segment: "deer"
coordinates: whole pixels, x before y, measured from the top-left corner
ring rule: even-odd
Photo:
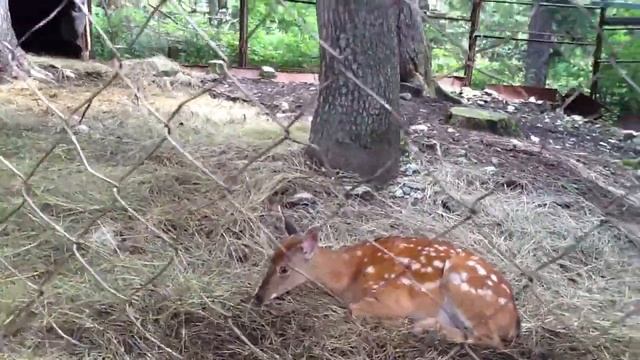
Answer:
[[[287,235],[282,239],[270,258],[269,267],[253,297],[252,304],[261,307],[297,287],[310,281],[320,285],[345,305],[348,311],[347,318],[356,319],[376,319],[388,322],[412,320],[411,332],[418,335],[428,331],[436,331],[448,341],[504,349],[506,343],[515,341],[521,330],[521,322],[512,287],[506,278],[491,263],[469,250],[457,247],[447,241],[418,236],[383,236],[334,249],[319,245],[319,226],[313,226],[302,232],[281,213]]]

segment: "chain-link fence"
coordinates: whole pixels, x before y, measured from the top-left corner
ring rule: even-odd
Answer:
[[[115,57],[113,72],[104,81],[64,85],[22,81],[11,89],[12,107],[1,114],[6,131],[0,156],[5,201],[0,218],[0,234],[3,239],[3,349],[16,355],[31,351],[52,356],[182,358],[447,358],[456,357],[522,358],[544,356],[632,358],[634,337],[627,304],[638,296],[637,234],[632,226],[638,215],[637,180],[627,173],[611,170],[594,156],[460,131],[438,123],[413,127],[400,110],[392,108],[343,66],[343,74],[391,112],[401,128],[408,149],[403,161],[403,182],[389,192],[375,192],[365,186],[367,179],[353,181],[328,170],[322,174],[305,165],[299,149],[306,144],[304,121],[316,102],[312,95],[293,113],[283,113],[273,87],[258,88],[259,84],[235,77],[226,66],[222,78],[195,83],[188,95],[174,84],[150,84],[124,66],[119,52],[135,47],[149,23],[166,12],[183,23],[225,63],[229,59],[180,1],[164,1],[157,2],[129,43],[113,44],[105,29],[94,22],[92,28]],[[381,328],[343,319],[339,302],[317,295],[297,296],[295,301],[255,310],[247,301],[257,285],[271,251],[280,244],[277,205],[294,207],[288,213],[306,225],[321,224],[324,241],[337,245],[372,238],[376,233],[431,233],[433,238],[450,240],[473,249],[499,266],[513,283],[524,329],[519,342],[498,355],[486,350],[443,344],[434,347],[393,328]],[[208,114],[227,111],[229,124],[210,124]],[[275,2],[271,8],[286,12],[287,2]],[[318,42],[331,56],[340,56],[323,41]],[[233,92],[236,106],[225,102],[226,92]],[[31,114],[19,98],[24,97],[33,108]],[[384,248],[379,248],[404,266],[408,266]],[[429,126],[435,131],[417,134]],[[639,85],[629,82],[631,92]]]

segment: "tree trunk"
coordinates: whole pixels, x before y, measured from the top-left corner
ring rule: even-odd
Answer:
[[[525,67],[525,81],[526,85],[544,87],[546,83],[550,58],[553,47],[553,43],[533,42],[528,42],[526,54]],[[542,40],[550,40],[553,38],[548,34],[552,32],[553,18],[553,8],[542,6],[535,4],[532,12],[528,28],[529,32],[529,39]]]
[[[407,84],[400,85],[402,89],[413,94],[415,96],[421,96],[427,91],[427,87],[425,83],[425,70],[427,51],[421,12],[419,5],[419,0],[401,0],[400,14],[398,21],[399,36],[398,36],[400,75],[400,81]]]
[[[439,99],[459,104],[463,103],[460,99],[452,95],[441,87],[433,78],[431,48],[429,40],[424,33],[423,12],[429,10],[429,6],[428,2],[421,0],[408,0],[402,2],[402,6],[398,22],[399,34],[398,43],[400,55],[400,66],[401,92],[408,92],[415,96],[421,97],[422,96],[435,97]]]
[[[214,19],[217,14],[218,14],[219,10],[219,0],[208,0],[209,19],[209,23],[212,24],[214,23]]]
[[[400,144],[400,127],[388,110],[340,70],[341,64],[368,88],[374,92],[396,111],[398,109],[399,82],[398,26],[399,9],[397,0],[318,0],[317,5],[318,27],[321,39],[332,49],[342,56],[342,62],[321,47],[321,60],[320,83],[325,85],[319,90],[318,101],[311,125],[310,142],[318,148],[309,148],[307,154],[316,161],[320,160],[331,168],[357,174],[365,178],[376,177],[370,181],[375,184],[386,183],[397,175],[401,153]]]
[[[28,65],[24,51],[18,46],[16,36],[12,26],[9,10],[9,0],[0,0],[0,79],[4,80],[17,77],[20,73],[20,71],[28,72]]]

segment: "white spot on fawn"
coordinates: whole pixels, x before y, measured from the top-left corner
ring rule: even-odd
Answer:
[[[375,271],[375,267],[373,265],[369,265],[371,266],[368,266],[365,270],[366,273],[373,274]]]
[[[461,284],[460,285],[460,289],[465,292],[471,290],[470,285],[469,287],[468,283],[464,282]]]
[[[449,280],[455,285],[461,285],[463,282],[462,278],[459,273],[451,273],[449,276]],[[466,286],[466,283],[465,284]]]
[[[421,264],[417,262],[413,262],[411,266],[411,270],[417,270],[421,268]]]
[[[481,266],[480,265],[476,265],[476,269],[479,275],[483,276],[487,275],[487,271]]]
[[[398,280],[404,285],[411,285],[412,283],[412,282],[409,278],[405,277],[402,277]]]
[[[443,262],[439,260],[435,260],[434,262],[433,260],[433,266],[438,268],[442,268],[444,265],[444,263]]]
[[[507,299],[500,297],[499,296],[498,301],[500,305],[505,305],[507,303]]]
[[[356,253],[357,256],[359,257],[363,255],[362,251],[361,250],[357,250]]]
[[[433,268],[429,266],[430,267],[422,268],[420,271],[420,272],[425,273],[429,273],[433,272]]]
[[[429,290],[435,289],[439,287],[439,281],[434,281],[436,282],[428,282],[424,283],[421,285],[419,287],[420,290],[426,292]]]
[[[496,275],[492,273],[490,276],[491,280],[493,280],[495,282],[499,281],[498,280],[498,279]]]
[[[506,284],[502,283],[501,284],[500,283],[501,287],[505,289],[507,293],[510,293],[510,290]]]

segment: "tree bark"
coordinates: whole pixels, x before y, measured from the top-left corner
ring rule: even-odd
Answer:
[[[400,66],[401,92],[408,92],[415,96],[420,97],[425,96],[432,97],[458,104],[463,103],[460,99],[452,95],[445,90],[437,83],[433,77],[432,68],[431,46],[429,40],[424,33],[423,12],[429,10],[429,6],[428,2],[421,0],[409,0],[403,1],[398,22],[399,34],[398,43],[400,55]]]
[[[545,87],[547,78],[549,62],[554,44],[550,43],[534,42],[528,42],[526,54],[525,67],[525,83],[530,86],[534,86]],[[552,30],[553,20],[553,8],[542,6],[535,4],[532,12],[528,28],[529,32],[529,39],[542,40],[551,40],[552,38],[550,34]]]
[[[214,19],[217,14],[218,14],[219,10],[219,0],[208,0],[209,19],[209,23],[212,24],[214,23]]]
[[[422,14],[419,5],[419,0],[403,0],[401,3],[398,25],[399,36],[398,36],[400,75],[400,81],[409,85],[400,87],[406,89],[415,96],[422,96],[427,90],[427,86],[425,82],[426,66],[427,46],[422,19]]]
[[[339,60],[321,46],[321,60],[320,83],[324,85],[319,91],[318,100],[311,125],[310,142],[316,147],[309,147],[307,154],[332,168],[360,175],[375,184],[384,184],[397,176],[401,154],[400,141],[400,127],[387,109],[341,71],[341,65],[394,109],[398,109],[400,76],[399,72],[398,29],[399,6],[397,0],[318,0],[317,5],[318,27],[321,39],[332,49],[343,57]]]
[[[29,69],[25,53],[18,45],[15,33],[12,26],[9,10],[9,0],[0,0],[0,80],[6,80],[19,76],[21,71],[28,72]]]

